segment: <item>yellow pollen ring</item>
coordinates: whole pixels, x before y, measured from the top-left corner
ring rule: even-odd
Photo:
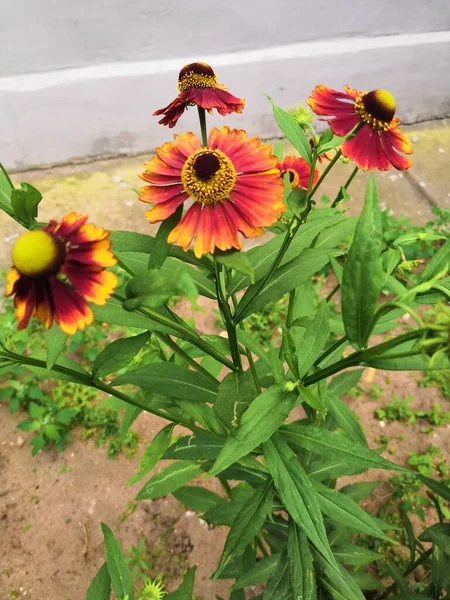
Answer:
[[[224,153],[219,150],[211,150],[203,148],[190,155],[183,166],[181,174],[181,182],[185,191],[195,202],[203,204],[213,204],[223,201],[228,197],[236,182],[237,174],[232,162]],[[207,179],[202,179],[197,175],[195,167],[196,160],[200,157],[210,154],[216,157],[218,161],[218,167],[214,174]]]
[[[288,169],[285,171],[289,174],[289,178],[290,184],[292,189],[296,189],[299,185],[299,176],[297,172],[293,169]]]
[[[180,92],[185,92],[195,88],[200,89],[206,89],[208,88],[213,89],[217,87],[218,83],[216,76],[207,75],[193,72],[194,71],[188,71],[178,82],[178,88]]]
[[[14,246],[12,258],[14,267],[23,275],[28,277],[35,278],[57,272],[61,261],[61,249],[55,237],[49,233],[41,230],[30,231],[20,236]]]

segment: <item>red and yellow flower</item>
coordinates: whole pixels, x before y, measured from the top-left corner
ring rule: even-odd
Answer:
[[[282,176],[288,173],[292,190],[293,189],[300,189],[307,190],[308,188],[311,169],[310,165],[302,158],[294,155],[287,155],[279,162],[277,166]],[[313,186],[317,183],[319,177],[319,173],[317,169],[315,169],[313,179]]]
[[[202,62],[196,62],[184,66],[179,73],[178,81],[179,95],[167,106],[154,112],[155,116],[164,115],[159,123],[173,128],[188,106],[195,105],[204,109],[211,113],[214,108],[223,116],[234,112],[241,113],[245,104],[245,100],[236,97],[227,91],[225,87],[219,84],[215,73],[210,66]]]
[[[341,149],[343,155],[356,163],[358,167],[364,170],[389,170],[392,166],[399,170],[405,170],[411,167],[412,162],[400,153],[411,154],[412,150],[407,138],[398,127],[399,119],[395,117],[396,103],[391,93],[385,90],[376,90],[369,92],[362,92],[345,86],[345,92],[339,92],[320,84],[313,91],[307,102],[316,114],[325,116],[333,133],[340,136],[345,136],[351,132],[355,126],[360,125],[359,129],[354,137],[342,144]]]
[[[283,185],[277,165],[277,159],[270,146],[262,144],[259,138],[247,138],[246,131],[224,127],[220,129],[214,128],[210,131],[207,146],[203,147],[197,137],[192,132],[174,136],[175,143],[169,142],[156,149],[156,156],[144,165],[146,171],[139,177],[149,184],[141,188],[139,200],[155,205],[146,212],[146,218],[152,223],[163,221],[175,212],[177,208],[190,197],[193,201],[178,225],[169,233],[168,242],[180,245],[186,252],[195,237],[194,251],[197,257],[215,250],[241,249],[242,245],[238,232],[251,239],[263,233],[263,227],[273,224],[285,209],[283,198]]]
[[[16,242],[13,249],[13,266],[7,277],[6,296],[14,295],[15,314],[19,322],[18,329],[27,328],[31,316],[35,316],[49,328],[56,322],[65,333],[72,334],[93,322],[93,313],[87,302],[103,306],[117,285],[117,276],[105,268],[115,264],[116,260],[112,254],[108,231],[87,222],[88,217],[71,212],[63,218],[61,222],[52,221],[42,230],[35,230],[24,233]]]

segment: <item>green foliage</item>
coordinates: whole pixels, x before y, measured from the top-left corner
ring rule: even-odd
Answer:
[[[18,427],[32,434],[33,454],[51,443],[63,450],[76,424],[99,445],[109,443],[108,455],[136,453],[138,440],[130,426],[142,411],[165,421],[144,451],[128,485],[147,480],[118,520],[125,520],[142,500],[153,500],[172,494],[186,507],[201,514],[208,525],[230,528],[214,578],[233,580],[229,600],[244,600],[249,585],[264,584],[262,600],[373,600],[422,597],[442,600],[449,596],[450,552],[448,520],[450,499],[448,466],[438,447],[429,446],[424,453],[411,452],[406,466],[386,459],[383,448],[371,449],[362,426],[345,397],[361,394],[361,367],[428,372],[421,385],[438,384],[444,392],[448,389],[450,311],[446,303],[450,294],[448,214],[442,210],[422,231],[381,211],[374,179],[370,177],[361,216],[349,218],[340,209],[356,170],[331,199],[316,206],[316,188],[341,155],[337,147],[344,141],[327,130],[317,139],[308,113],[294,115],[273,104],[275,121],[296,150],[313,169],[321,153],[335,148],[334,158],[324,166],[318,184],[291,192],[289,182],[285,181],[286,212],[270,228],[273,237],[266,243],[241,252],[227,250],[200,257],[167,243],[168,234],[184,214],[182,205],[160,227],[155,237],[131,232],[113,232],[110,240],[118,261],[119,286],[107,304],[92,308],[97,324],[68,338],[55,326],[46,333],[34,320],[28,330],[17,332],[10,300],[0,323],[1,400],[9,400],[10,412],[24,411]],[[149,579],[153,554],[142,539],[125,554],[112,531],[103,523],[106,560],[87,591],[87,600],[108,600],[111,590],[119,600],[160,600],[166,594],[159,579]],[[27,228],[35,227],[40,193],[26,183],[15,189],[3,168],[0,173],[0,208]],[[450,413],[437,403],[429,410],[415,409],[411,399],[393,397],[376,410],[377,418],[411,424],[419,420],[429,428],[450,424]],[[226,331],[221,335],[203,335],[192,318],[182,318],[176,301],[186,296],[196,311],[198,297],[215,302]],[[379,512],[367,498],[376,486],[364,480],[341,485],[340,477],[366,473],[370,468],[393,472],[391,496]],[[178,589],[166,596],[169,600],[193,600],[195,568],[186,573]],[[202,485],[216,475],[224,491],[219,494]],[[368,392],[375,401],[384,393],[376,384]],[[435,306],[431,314],[422,308],[422,303]],[[398,319],[407,313],[411,318],[407,325]],[[381,343],[372,333],[385,335]],[[332,285],[325,279],[333,271]],[[169,461],[155,471],[160,460]]]

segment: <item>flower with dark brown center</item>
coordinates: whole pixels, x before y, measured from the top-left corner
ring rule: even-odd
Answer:
[[[245,104],[245,100],[236,97],[229,93],[223,86],[219,84],[214,70],[204,62],[195,62],[184,66],[179,73],[178,82],[179,94],[171,103],[164,108],[157,110],[153,114],[157,116],[164,115],[158,123],[174,127],[186,108],[195,105],[206,110],[211,113],[214,108],[223,116],[234,112],[241,113]]]
[[[308,101],[309,106],[319,115],[324,116],[334,134],[345,137],[358,125],[360,126],[356,133],[353,137],[342,144],[341,149],[343,155],[356,163],[358,167],[364,170],[388,170],[393,166],[399,170],[405,170],[411,167],[412,162],[401,154],[411,154],[412,150],[407,138],[401,131],[398,125],[400,121],[395,117],[396,105],[394,96],[386,90],[374,90],[370,92],[362,92],[345,86],[345,92],[339,92],[321,85],[314,89]]]
[[[192,203],[177,226],[169,233],[168,242],[180,245],[186,251],[194,240],[194,252],[198,258],[207,253],[214,253],[215,249],[226,250],[233,248],[239,249],[243,246],[238,234],[241,233],[249,239],[263,234],[263,227],[273,224],[285,209],[283,198],[283,185],[277,165],[277,160],[270,146],[264,144],[257,138],[248,138],[245,131],[224,127],[210,130],[207,146],[203,148],[199,140],[192,132],[175,135],[175,143],[167,143],[156,149],[156,156],[145,165],[145,171],[140,177],[148,184],[140,189],[139,200],[153,205],[145,215],[151,223],[163,221],[172,215],[186,200],[191,199]]]

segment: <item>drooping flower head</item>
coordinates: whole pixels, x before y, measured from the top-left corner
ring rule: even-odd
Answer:
[[[292,190],[293,189],[302,189],[307,190],[311,171],[311,167],[303,158],[293,155],[287,155],[277,165],[282,176],[288,173]],[[318,170],[315,168],[313,179],[313,186],[317,183],[319,176]]]
[[[214,108],[223,116],[234,112],[241,113],[245,104],[245,100],[236,97],[229,93],[224,86],[219,84],[215,73],[210,66],[202,62],[196,62],[185,66],[180,70],[178,81],[179,95],[167,106],[154,112],[155,116],[164,115],[159,123],[173,128],[187,107],[194,105],[201,107],[211,113]]]
[[[273,224],[285,208],[283,200],[283,185],[277,165],[277,159],[270,146],[262,144],[259,138],[248,138],[244,130],[231,130],[225,126],[220,129],[214,128],[210,131],[207,146],[203,147],[197,137],[192,132],[174,136],[175,143],[169,142],[156,149],[156,156],[144,165],[146,171],[139,177],[149,184],[141,188],[139,200],[155,205],[145,214],[150,223],[166,220],[189,197],[193,201],[180,222],[169,234],[168,242],[182,246],[186,252],[195,237],[194,251],[197,257],[215,250],[241,249],[242,245],[238,232],[249,238],[261,235],[264,227]]]
[[[49,329],[54,320],[66,334],[72,334],[93,322],[93,314],[87,302],[103,305],[110,296],[117,284],[116,275],[105,268],[117,263],[110,249],[109,233],[103,229],[87,222],[88,216],[80,216],[73,212],[65,216],[60,223],[52,221],[42,230],[28,231],[19,237],[13,248],[13,266],[7,277],[6,296],[14,295],[15,314],[19,322],[18,329],[27,328],[31,316],[36,316]]]
[[[411,167],[412,162],[400,153],[411,154],[412,150],[407,139],[398,126],[399,120],[395,117],[396,103],[391,93],[385,90],[376,90],[369,92],[360,92],[345,85],[345,92],[339,92],[320,84],[313,91],[307,102],[316,114],[325,116],[333,133],[340,136],[345,136],[352,131],[357,124],[361,125],[355,136],[341,145],[342,154],[356,163],[358,167],[364,170],[388,170],[393,166],[399,170],[405,170]]]

